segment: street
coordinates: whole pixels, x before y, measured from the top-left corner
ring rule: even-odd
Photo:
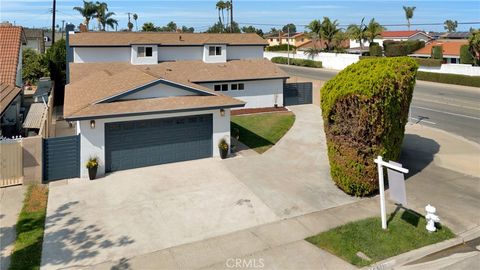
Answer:
[[[417,81],[414,92],[413,100],[411,105],[410,120],[412,122],[434,127],[462,136],[480,144],[480,89],[455,85],[450,85],[421,81]],[[326,81],[336,75],[337,71],[297,67],[282,65],[280,67],[291,76],[295,76],[309,78]]]

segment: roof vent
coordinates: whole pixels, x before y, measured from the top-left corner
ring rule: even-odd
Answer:
[[[182,37],[183,36],[179,35],[179,40],[182,41]]]
[[[167,67],[166,71],[172,71],[172,69],[168,68]]]

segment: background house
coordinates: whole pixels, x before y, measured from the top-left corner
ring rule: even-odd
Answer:
[[[277,45],[286,44],[292,45],[296,47],[310,40],[309,36],[305,33],[291,33],[290,36],[286,33],[281,33],[281,32],[277,34],[265,35],[265,39],[267,40],[269,46],[273,46]]]
[[[468,40],[457,40],[453,39],[451,40],[436,40],[428,43],[425,47],[420,49],[416,51],[412,54],[410,56],[414,57],[427,58],[431,57],[432,48],[435,46],[442,46],[443,58],[444,63],[451,64],[460,64],[460,50],[463,45],[468,45]]]
[[[374,39],[374,42],[378,43],[381,46],[383,46],[383,41],[387,40],[400,41],[415,40],[419,40],[427,42],[433,39],[423,31],[415,30],[407,31],[383,31],[379,38]],[[355,40],[350,40],[350,48],[360,48],[360,43]],[[367,41],[363,43],[364,47],[369,47],[369,42]]]
[[[25,48],[31,48],[40,53],[45,53],[45,45],[44,30],[42,29],[24,28],[24,30],[27,41]]]

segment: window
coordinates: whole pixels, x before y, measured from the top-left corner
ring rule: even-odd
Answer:
[[[137,57],[152,57],[153,53],[153,48],[151,47],[138,47],[137,50]]]
[[[231,84],[231,90],[244,90],[244,85],[243,83],[240,83],[236,84]]]
[[[209,55],[212,56],[216,56],[221,55],[222,49],[220,46],[209,46]]]
[[[238,90],[244,90],[244,84],[243,83],[239,83],[238,86]]]
[[[214,85],[214,91],[221,91],[221,85]]]
[[[222,84],[222,91],[228,91],[228,84]]]
[[[451,58],[451,63],[456,64],[457,63],[457,59],[455,58]]]
[[[231,84],[231,90],[237,90],[238,88],[238,84]]]

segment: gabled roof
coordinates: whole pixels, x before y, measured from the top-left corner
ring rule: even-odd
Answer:
[[[70,46],[129,46],[133,44],[147,44],[169,46],[185,46],[190,45],[190,46],[210,44],[245,45],[268,45],[266,41],[255,33],[227,33],[223,34],[215,33],[188,33],[154,32],[83,32],[81,33],[76,33],[70,36]]]
[[[24,28],[25,35],[27,39],[33,38],[34,39],[39,38],[43,39],[44,37],[44,30],[42,29],[28,28]]]
[[[425,32],[417,30],[406,30],[402,31],[383,31],[381,34],[382,38],[408,38],[413,36],[417,34],[422,34],[428,37],[428,36]]]
[[[19,54],[21,45],[26,43],[26,39],[22,27],[18,27],[9,25],[0,25],[0,82],[11,85],[16,85],[16,77],[18,64],[21,59]]]
[[[468,44],[468,40],[437,40],[429,43],[423,48],[420,49],[414,52],[412,55],[416,55],[429,56],[431,55],[432,47],[435,46],[442,46],[443,54],[445,56],[460,56],[460,50],[461,46]]]
[[[16,97],[20,94],[21,90],[21,89],[13,85],[6,84],[2,82],[0,82],[0,115],[4,113],[4,112],[9,106]]]

